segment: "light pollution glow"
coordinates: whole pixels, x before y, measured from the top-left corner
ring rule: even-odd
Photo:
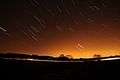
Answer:
[[[120,6],[118,0],[52,0],[54,1],[46,0],[11,0],[11,2],[7,2],[3,0],[4,1],[1,0],[0,3],[1,12],[0,19],[0,52],[11,52],[24,53],[42,55],[59,56],[60,54],[69,55],[70,55],[76,58],[82,57],[86,58],[91,57],[96,54],[97,55],[106,56],[119,55],[120,53]]]
[[[115,42],[111,42],[115,40],[113,40],[109,41],[111,40],[106,39],[106,41],[102,39],[96,40],[87,40],[85,44],[83,41],[76,41],[76,40],[71,38],[67,39],[58,39],[58,38],[54,40],[50,40],[50,42],[45,43],[41,44],[45,46],[39,46],[41,45],[40,44],[35,44],[31,46],[32,45],[27,43],[29,42],[23,43],[25,42],[21,43],[19,42],[16,46],[12,46],[18,42],[16,42],[11,43],[10,41],[8,48],[4,49],[3,48],[4,52],[11,52],[9,51],[13,52],[26,53],[30,53],[38,55],[43,55],[58,56],[61,54],[68,55],[70,55],[75,58],[87,58],[92,57],[96,54],[97,55],[101,55],[102,57],[109,56],[119,55],[120,53],[119,44]]]

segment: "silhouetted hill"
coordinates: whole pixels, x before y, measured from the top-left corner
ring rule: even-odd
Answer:
[[[0,53],[0,58],[13,58],[26,59],[53,59],[53,57],[49,56],[44,56],[32,55],[27,54],[15,53]]]
[[[49,56],[45,56],[31,55],[27,54],[15,53],[0,53],[0,58],[13,59],[20,59],[18,60],[22,59],[20,60],[24,59],[31,60],[29,59],[33,60],[31,59],[44,60],[52,60],[65,61],[95,61],[104,60],[108,60],[112,59],[112,60],[116,59],[120,59],[120,56],[119,55],[106,57],[92,58],[81,58],[77,59],[71,58],[68,57],[63,55],[64,56],[55,57]]]

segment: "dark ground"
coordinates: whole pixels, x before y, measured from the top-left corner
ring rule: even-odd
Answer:
[[[24,61],[10,60],[0,59],[0,66],[1,78],[0,80],[7,80],[5,79],[14,80],[12,79],[19,80],[17,79],[24,80],[30,80],[28,79],[37,80],[106,80],[104,79],[109,80],[110,78],[114,80],[120,80],[119,73],[120,75],[120,60],[102,61],[95,61],[77,62],[45,62],[40,62]]]

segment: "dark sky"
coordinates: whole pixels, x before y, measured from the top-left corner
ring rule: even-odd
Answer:
[[[0,52],[9,52],[28,53],[42,55],[50,55],[57,56],[60,54],[71,55],[74,57],[91,57],[95,54],[99,54],[103,56],[116,55],[120,54],[120,1],[118,0],[0,0]]]

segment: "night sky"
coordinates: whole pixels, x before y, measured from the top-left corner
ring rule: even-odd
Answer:
[[[0,0],[0,52],[13,52],[30,54],[45,55],[57,56],[61,54],[70,55],[74,57],[91,57],[96,54],[99,55],[104,56],[119,55],[120,53],[120,1],[118,0]]]

